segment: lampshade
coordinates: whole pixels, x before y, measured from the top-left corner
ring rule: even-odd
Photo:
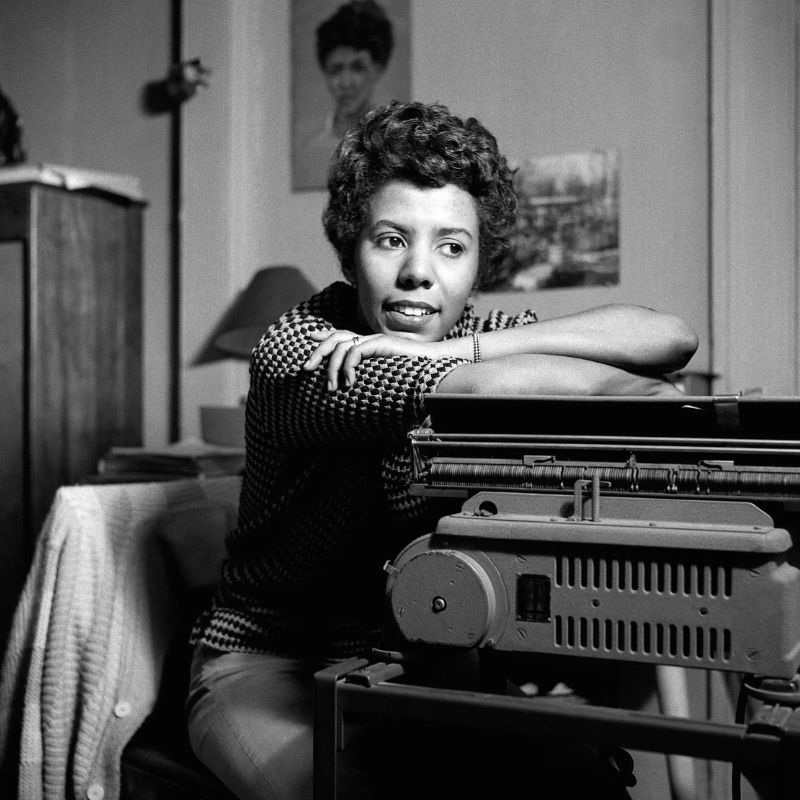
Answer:
[[[249,360],[253,349],[269,326],[285,312],[300,302],[309,298],[316,290],[297,267],[284,265],[262,268],[254,275],[249,284],[239,295],[225,315],[213,341],[214,347],[226,356]]]

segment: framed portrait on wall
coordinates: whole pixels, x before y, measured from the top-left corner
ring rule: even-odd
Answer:
[[[292,0],[291,28],[292,58],[292,189],[297,190],[317,190],[326,188],[327,171],[334,151],[346,130],[370,110],[396,100],[405,102],[411,99],[410,58],[410,0]]]

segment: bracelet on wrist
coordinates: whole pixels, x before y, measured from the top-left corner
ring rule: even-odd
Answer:
[[[481,355],[481,351],[479,334],[476,332],[472,334],[473,346],[473,363],[478,363],[482,361]]]

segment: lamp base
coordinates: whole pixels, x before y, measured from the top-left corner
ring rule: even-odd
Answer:
[[[245,405],[235,406],[200,406],[200,422],[201,434],[204,441],[210,444],[235,447],[245,447]]]

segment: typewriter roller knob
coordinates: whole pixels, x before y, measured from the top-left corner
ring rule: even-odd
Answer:
[[[481,644],[495,621],[497,610],[497,600],[491,578],[479,561],[480,555],[451,550],[433,549],[409,554],[409,559],[399,559],[390,592],[390,598],[393,615],[402,634],[408,641],[471,647]]]

